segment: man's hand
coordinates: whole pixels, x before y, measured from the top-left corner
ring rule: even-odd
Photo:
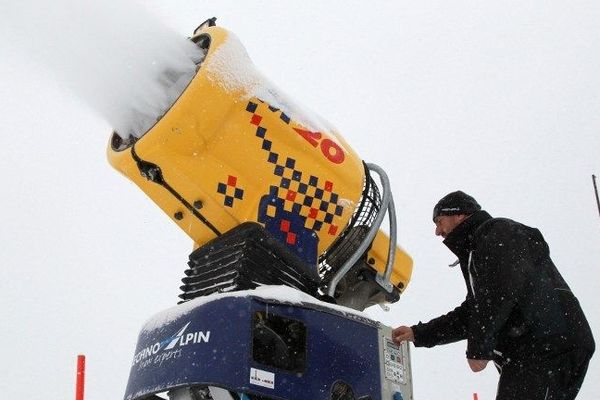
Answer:
[[[486,368],[487,364],[488,364],[489,360],[488,360],[467,359],[469,366],[473,372],[479,372]]]
[[[408,340],[409,341],[414,341],[414,334],[413,330],[409,327],[405,326],[401,326],[394,329],[393,328],[392,335],[392,339],[395,344],[399,345],[403,342]]]

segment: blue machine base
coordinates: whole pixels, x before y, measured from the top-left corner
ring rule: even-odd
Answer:
[[[378,323],[353,312],[346,312],[340,307],[323,304],[264,298],[251,291],[217,294],[190,301],[160,314],[146,324],[139,336],[124,400],[141,400],[176,388],[200,386],[215,386],[235,392],[275,399],[304,400],[330,400],[334,391],[351,391],[353,398],[378,400],[382,398]]]

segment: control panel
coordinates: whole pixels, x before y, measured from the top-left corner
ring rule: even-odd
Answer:
[[[409,344],[405,342],[400,345],[395,344],[391,338],[392,329],[382,324],[379,329],[380,335],[380,365],[382,385],[382,399],[399,400],[411,400],[413,399]]]

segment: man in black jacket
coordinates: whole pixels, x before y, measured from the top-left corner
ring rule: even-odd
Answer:
[[[436,235],[444,237],[444,243],[458,258],[467,289],[467,296],[463,303],[452,311],[426,323],[419,323],[411,327],[403,326],[394,329],[392,336],[395,342],[413,341],[415,346],[431,347],[467,339],[467,361],[474,373],[483,370],[492,359],[500,372],[497,400],[519,399],[564,400],[575,398],[584,379],[595,345],[591,330],[578,301],[550,259],[548,245],[538,230],[506,218],[493,218],[483,210],[474,198],[458,190],[442,198],[434,208],[433,219],[436,225]]]

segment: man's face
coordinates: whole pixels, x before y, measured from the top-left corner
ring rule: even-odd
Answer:
[[[443,215],[436,217],[434,222],[436,226],[435,233],[436,236],[441,236],[445,239],[449,233],[457,226],[468,217],[465,215],[451,215],[449,216]]]

